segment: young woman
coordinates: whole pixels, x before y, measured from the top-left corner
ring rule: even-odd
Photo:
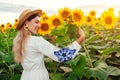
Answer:
[[[16,63],[20,63],[22,65],[23,69],[22,76],[21,75],[21,80],[49,80],[49,75],[47,70],[44,64],[44,56],[47,56],[52,59],[59,62],[62,62],[73,59],[76,55],[80,49],[82,47],[78,44],[80,44],[85,40],[85,36],[83,31],[82,29],[78,29],[78,34],[81,36],[78,39],[71,44],[62,49],[57,47],[53,45],[43,38],[39,36],[34,36],[31,34],[37,34],[38,32],[38,30],[41,26],[39,20],[40,20],[40,16],[42,13],[42,11],[38,9],[37,10],[33,10],[27,9],[23,11],[19,17],[19,22],[16,28],[18,32],[13,42],[13,46],[14,58]]]

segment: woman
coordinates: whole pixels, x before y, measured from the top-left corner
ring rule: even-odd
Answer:
[[[53,45],[43,38],[39,36],[34,36],[31,34],[37,34],[38,32],[38,30],[41,26],[39,22],[40,18],[40,16],[42,13],[42,11],[38,9],[36,10],[25,9],[27,10],[23,11],[19,17],[19,22],[16,28],[18,32],[18,33],[13,42],[13,46],[14,58],[16,62],[21,64],[23,68],[22,77],[21,75],[21,80],[49,80],[49,77],[48,72],[44,64],[44,56],[47,56],[52,59],[59,62],[62,62],[73,59],[76,55],[80,49],[82,47],[78,44],[80,44],[84,41],[85,37],[84,32],[83,33],[82,29],[78,29],[78,34],[81,36],[78,39],[71,44],[69,45],[65,48],[61,49]]]

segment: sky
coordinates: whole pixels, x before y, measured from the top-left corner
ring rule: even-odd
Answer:
[[[72,9],[73,8],[81,8],[85,13],[86,11],[86,13],[92,9],[96,10],[99,13],[96,13],[100,15],[102,11],[109,8],[110,7],[111,7],[115,8],[116,12],[117,13],[120,9],[120,4],[119,0],[0,0],[0,24],[9,22],[13,22],[15,18],[18,18],[20,13],[25,9],[28,8],[33,9],[37,9],[39,8],[46,12],[48,14],[54,14],[57,10],[61,8],[68,7]]]

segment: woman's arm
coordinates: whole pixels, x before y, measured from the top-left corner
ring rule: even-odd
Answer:
[[[80,37],[76,40],[80,45],[85,39],[85,35],[83,30],[79,28],[78,29],[78,33]]]

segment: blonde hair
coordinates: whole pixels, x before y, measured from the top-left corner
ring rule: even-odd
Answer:
[[[23,60],[23,54],[24,56],[23,52],[25,52],[25,51],[27,40],[30,34],[27,30],[24,30],[24,26],[23,28],[19,30],[16,37],[14,38],[13,43],[13,47],[14,59],[16,63],[21,63]]]

